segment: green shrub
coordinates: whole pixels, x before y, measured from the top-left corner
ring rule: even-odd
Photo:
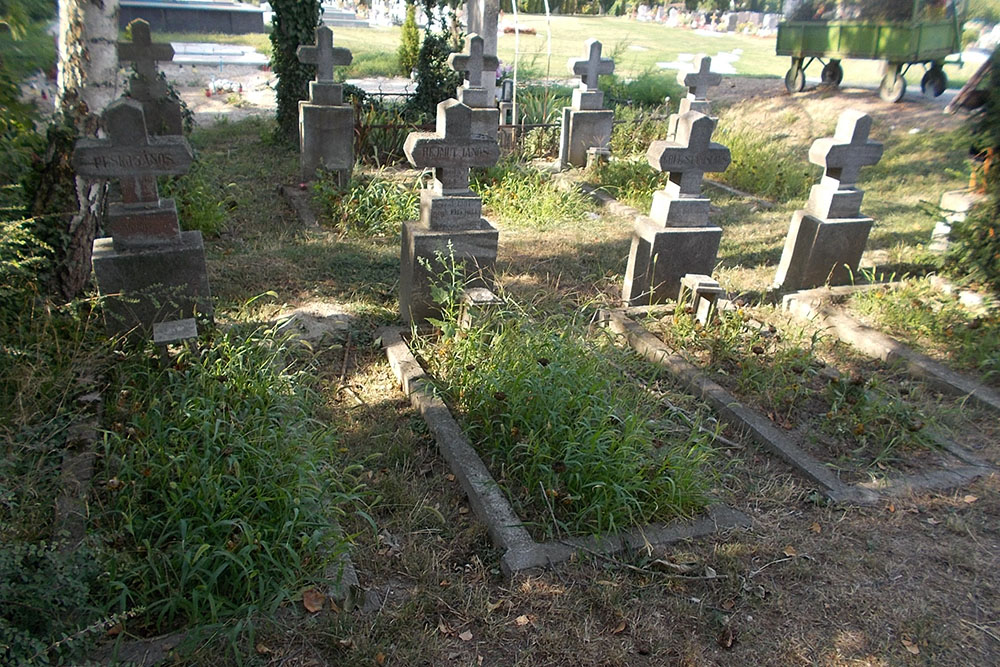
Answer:
[[[195,161],[188,173],[178,177],[165,178],[161,196],[175,198],[181,227],[186,230],[198,230],[207,236],[217,236],[225,224],[226,214],[224,208],[225,191],[216,174],[208,174],[208,167],[200,161]]]
[[[612,155],[623,158],[640,155],[644,156],[649,146],[653,141],[665,138],[667,133],[666,109],[659,113],[654,110],[637,109],[633,107],[620,106],[615,108],[615,123],[613,127],[610,144]]]
[[[686,94],[686,89],[676,82],[676,77],[656,70],[648,69],[635,78],[627,80],[616,75],[600,77],[599,87],[605,94],[605,105],[609,107],[614,106],[629,106],[645,108],[658,108],[663,106],[668,95],[674,103]]]
[[[537,127],[529,130],[522,136],[519,149],[521,158],[525,160],[530,160],[538,158],[549,158],[556,157],[559,151],[560,129],[556,127]]]
[[[669,175],[653,169],[644,158],[614,160],[598,167],[593,179],[602,189],[615,198],[642,211],[648,211],[652,203],[653,192],[665,186]]]
[[[95,475],[92,501],[92,527],[115,541],[116,555],[106,566],[112,594],[111,611],[119,612],[140,607],[146,610],[130,629],[159,632],[183,625],[213,623],[234,617],[248,618],[254,612],[271,613],[322,571],[347,545],[334,531],[334,522],[357,500],[357,489],[344,485],[352,471],[334,464],[336,432],[313,416],[318,402],[306,369],[294,370],[290,341],[271,330],[246,331],[229,330],[196,354],[185,351],[166,369],[154,358],[134,354],[112,368],[101,468]]]
[[[277,110],[276,115],[280,137],[292,142],[298,131],[298,101],[308,98],[308,82],[315,76],[315,66],[300,63],[296,54],[297,46],[313,44],[315,40],[315,28],[320,24],[321,6],[319,0],[274,0],[271,4],[274,12],[273,27],[270,37],[272,47],[271,66],[278,78],[276,89]]]
[[[357,160],[367,164],[373,164],[380,167],[405,160],[404,146],[407,136],[413,129],[406,119],[405,107],[369,101],[361,104],[355,104],[355,124],[354,153]]]
[[[462,81],[462,75],[450,68],[447,61],[451,53],[462,47],[453,48],[450,36],[444,29],[433,33],[430,24],[424,34],[420,48],[416,65],[416,93],[408,99],[406,105],[408,113],[413,116],[425,115],[433,118],[438,103],[455,95],[455,91]]]
[[[325,176],[314,184],[314,196],[324,212],[324,219],[329,219],[332,225],[346,235],[366,238],[398,235],[403,221],[416,219],[419,214],[419,195],[417,190],[386,178],[380,172],[374,176],[356,175],[346,188],[337,187],[335,178]]]
[[[407,2],[405,19],[401,29],[400,44],[397,52],[398,68],[398,73],[403,76],[410,76],[417,64],[420,47],[420,35],[416,20],[416,6],[412,0]]]

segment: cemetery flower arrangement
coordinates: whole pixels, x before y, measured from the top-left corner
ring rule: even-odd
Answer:
[[[537,321],[527,312],[485,318],[478,326],[439,339],[417,338],[416,346],[468,434],[521,515],[538,532],[549,536],[563,534],[594,534],[692,514],[704,506],[712,477],[706,467],[713,457],[712,435],[674,417],[664,419],[661,407],[636,384],[623,378],[615,363],[636,363],[607,337],[591,337],[576,319],[567,316]]]

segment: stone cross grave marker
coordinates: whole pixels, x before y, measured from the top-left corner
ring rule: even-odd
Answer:
[[[469,173],[471,167],[483,167],[495,164],[499,157],[499,148],[495,139],[473,131],[473,109],[455,100],[447,100],[437,106],[436,132],[414,132],[408,136],[404,146],[404,152],[412,165],[423,168],[434,167],[434,192],[444,195],[461,195],[469,193]]]
[[[700,198],[702,181],[706,172],[724,172],[732,160],[729,149],[711,140],[716,123],[712,118],[696,112],[677,115],[675,134],[672,140],[653,141],[647,152],[647,162],[656,170],[669,173],[669,181],[663,191],[655,193],[650,217],[667,226],[699,226],[708,224],[708,200]]]
[[[211,317],[212,307],[201,233],[197,231],[181,232],[175,202],[171,199],[160,199],[155,179],[162,175],[179,175],[187,172],[193,160],[191,148],[183,136],[149,136],[142,105],[135,100],[123,98],[109,105],[102,114],[102,123],[109,137],[103,139],[83,138],[77,141],[72,160],[76,173],[84,177],[119,180],[123,202],[114,202],[109,205],[107,229],[112,237],[95,239],[93,247],[93,266],[101,293],[107,297],[104,311],[109,329],[117,333],[137,331],[150,332],[156,323],[193,317],[197,314]]]
[[[813,186],[806,207],[794,212],[773,287],[783,290],[809,289],[826,284],[848,284],[859,266],[873,221],[860,213],[863,191],[856,186],[862,167],[876,164],[883,155],[883,144],[869,140],[872,118],[858,110],[847,110],[841,114],[833,137],[822,138],[815,141],[809,151],[809,162],[824,167],[824,174],[819,183]]]
[[[448,63],[453,70],[465,73],[465,82],[458,92],[458,99],[465,104],[474,108],[494,107],[493,102],[485,85],[485,77],[493,76],[499,63],[497,56],[484,53],[484,40],[479,35],[473,34],[468,37],[468,53],[461,54],[454,53],[449,56]]]
[[[689,92],[681,102],[679,113],[683,113],[692,110],[708,114],[710,105],[706,98],[708,88],[717,86],[721,84],[722,78],[720,74],[711,72],[711,58],[706,56],[701,59],[699,69],[685,73],[679,73],[678,82],[687,87]]]
[[[179,175],[187,172],[193,160],[191,148],[185,138],[176,136],[148,136],[142,106],[135,101],[121,99],[108,106],[102,115],[108,135],[107,139],[84,138],[78,141],[73,158],[73,165],[77,174],[88,177],[120,180],[123,203],[146,208],[159,207],[161,203],[155,178],[162,175]]]
[[[581,76],[581,89],[595,92],[598,88],[598,79],[601,74],[607,75],[614,72],[614,59],[601,57],[602,45],[598,40],[591,38],[585,44],[588,55],[586,58],[574,59],[569,60],[569,68],[572,73]]]
[[[877,164],[883,153],[883,144],[869,140],[872,123],[872,117],[857,110],[848,110],[840,115],[833,137],[817,139],[810,148],[809,161],[825,168],[824,179],[833,179],[841,188],[853,186],[857,183],[861,167]]]
[[[345,48],[333,46],[333,32],[330,27],[324,25],[316,28],[315,33],[316,45],[302,45],[298,46],[296,54],[299,61],[306,64],[312,64],[316,66],[316,81],[330,83],[334,82],[333,70],[334,66],[350,65],[353,57],[351,51]]]
[[[141,19],[136,19],[129,24],[132,38],[132,42],[117,42],[117,49],[119,62],[132,62],[137,73],[150,83],[159,77],[156,65],[157,61],[172,61],[174,54],[174,48],[168,43],[156,43],[152,42],[149,23]]]

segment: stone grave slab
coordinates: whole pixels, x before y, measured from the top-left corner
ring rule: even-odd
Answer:
[[[809,151],[810,162],[824,167],[825,171],[819,184],[813,186],[805,209],[796,211],[792,219],[773,287],[784,291],[813,288],[826,284],[839,285],[851,282],[859,267],[873,221],[860,213],[863,193],[856,185],[862,167],[877,164],[883,153],[882,144],[868,140],[873,120],[867,114],[850,109],[841,114],[833,137],[815,140]]]
[[[354,163],[353,145],[354,133],[354,107],[343,103],[343,87],[334,81],[334,67],[349,65],[353,58],[349,49],[333,46],[333,31],[326,25],[315,28],[315,45],[300,45],[297,50],[297,56],[300,62],[316,65],[316,79],[309,84],[309,99],[299,102],[299,125],[301,177],[303,181],[312,181],[320,168],[336,172],[338,183],[342,186],[349,182]]]
[[[613,111],[603,109],[603,94],[598,88],[599,75],[614,73],[614,60],[601,56],[602,45],[597,39],[589,39],[585,44],[587,57],[568,60],[568,68],[571,73],[580,77],[580,84],[573,91],[571,106],[563,108],[560,141],[559,163],[561,167],[586,167],[588,148],[608,149],[614,118]]]
[[[129,79],[129,96],[142,104],[148,130],[151,135],[181,135],[183,131],[183,114],[179,99],[172,96],[165,80],[161,76],[156,66],[157,62],[173,60],[174,50],[170,43],[153,43],[149,23],[142,19],[136,19],[128,25],[131,32],[132,42],[117,42],[117,50],[119,61],[132,63],[135,71]]]
[[[141,332],[149,333],[156,322],[190,318],[196,315],[210,318],[213,310],[205,263],[203,241],[200,231],[181,232],[174,200],[160,198],[156,184],[156,176],[185,174],[192,161],[192,153],[186,139],[180,136],[149,136],[146,130],[142,106],[134,100],[121,99],[108,106],[102,115],[102,123],[110,135],[105,139],[84,138],[77,142],[73,157],[73,167],[79,175],[97,179],[115,179],[120,182],[123,201],[109,205],[108,229],[112,236],[94,240],[93,264],[100,291],[105,297],[105,316],[109,329],[115,333]]]

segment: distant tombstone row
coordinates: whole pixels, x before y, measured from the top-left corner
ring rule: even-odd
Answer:
[[[580,77],[580,84],[573,89],[571,106],[563,108],[559,152],[559,163],[561,167],[583,167],[587,165],[588,152],[608,154],[615,112],[603,109],[603,92],[598,89],[598,76],[614,73],[614,60],[601,56],[602,46],[598,40],[591,39],[586,42],[586,57],[568,60],[568,67],[570,72]]]
[[[321,168],[335,173],[339,185],[345,185],[349,182],[354,163],[353,147],[354,129],[354,111],[352,105],[343,103],[343,86],[334,80],[334,66],[348,66],[352,61],[352,54],[347,48],[333,47],[333,31],[325,25],[315,29],[315,44],[298,46],[297,57],[301,63],[316,65],[316,77],[309,85],[309,99],[298,102],[301,177],[304,182],[312,181]]]

